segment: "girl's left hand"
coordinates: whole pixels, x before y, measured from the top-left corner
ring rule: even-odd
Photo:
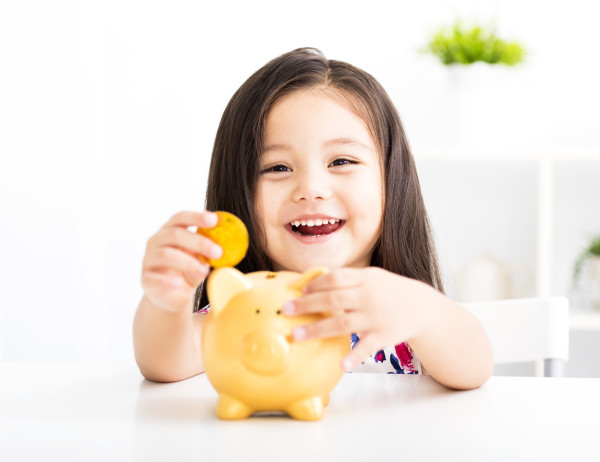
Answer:
[[[409,340],[420,334],[423,327],[423,318],[426,308],[423,301],[428,292],[434,289],[424,283],[375,267],[366,268],[345,268],[332,271],[313,280],[305,288],[303,296],[285,304],[283,310],[286,315],[296,315],[328,312],[334,315],[318,322],[295,328],[293,332],[295,340],[304,340],[344,335],[359,334],[360,340],[349,355],[343,360],[342,367],[349,371],[372,353],[389,345],[395,345]]]

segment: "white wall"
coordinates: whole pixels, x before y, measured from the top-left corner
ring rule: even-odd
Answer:
[[[274,56],[300,46],[317,46],[330,58],[350,61],[372,73],[388,90],[399,109],[416,153],[449,145],[507,149],[600,149],[600,134],[594,108],[598,107],[595,22],[599,12],[593,2],[491,1],[308,1],[200,2],[96,1],[57,1],[1,1],[0,10],[0,359],[10,361],[36,361],[132,363],[131,320],[140,295],[139,272],[146,239],[172,214],[181,209],[201,209],[212,141],[222,112],[233,92],[252,72]],[[457,14],[478,19],[497,18],[500,33],[522,40],[531,51],[526,65],[500,78],[500,84],[482,82],[477,91],[495,90],[491,105],[469,100],[470,108],[487,111],[467,119],[472,136],[456,139],[448,130],[448,119],[453,107],[448,72],[431,58],[417,55],[415,50],[425,43],[428,32],[442,22],[453,20]],[[455,237],[455,215],[470,215],[460,202],[437,202],[453,184],[431,160],[424,160],[422,178],[437,234]],[[481,165],[460,165],[463,177],[480,175]],[[515,231],[531,237],[533,221],[526,217]],[[566,177],[566,188],[577,188],[577,177]],[[480,246],[485,245],[486,235],[474,234]],[[499,205],[503,196],[491,195],[490,199]],[[450,255],[458,263],[469,255]],[[455,193],[462,198],[469,192],[459,188]],[[578,203],[566,206],[576,214]]]

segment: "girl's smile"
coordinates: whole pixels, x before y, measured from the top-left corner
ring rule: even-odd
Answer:
[[[328,239],[344,225],[345,221],[338,219],[320,215],[315,216],[311,215],[305,215],[289,223],[286,227],[302,242],[310,244],[323,242]]]
[[[257,196],[257,207],[266,240],[264,245],[275,270],[304,271],[315,266],[326,266],[330,268],[369,266],[372,253],[380,233],[383,205],[383,191],[380,159],[369,132],[363,120],[355,114],[351,105],[338,93],[330,89],[311,89],[297,91],[283,97],[270,110],[265,123],[264,147],[261,159]]]

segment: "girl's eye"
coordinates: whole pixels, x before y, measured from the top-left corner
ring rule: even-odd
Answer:
[[[357,164],[358,162],[345,158],[341,158],[333,161],[329,166],[334,166],[332,167],[339,166],[353,164]]]
[[[267,168],[262,170],[261,173],[265,173],[276,172],[278,173],[283,172],[291,172],[290,168],[284,165],[280,164],[279,164]]]

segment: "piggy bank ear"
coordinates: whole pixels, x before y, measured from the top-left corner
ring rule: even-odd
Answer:
[[[318,276],[324,274],[329,273],[329,269],[322,267],[317,267],[309,270],[303,273],[295,280],[291,284],[287,285],[290,290],[295,290],[301,292],[305,285],[309,282],[314,279]]]
[[[228,267],[223,267],[213,270],[207,282],[207,293],[209,302],[211,306],[211,311],[218,313],[227,303],[231,297],[240,292],[247,290],[252,287],[250,280],[242,273],[234,268]]]

